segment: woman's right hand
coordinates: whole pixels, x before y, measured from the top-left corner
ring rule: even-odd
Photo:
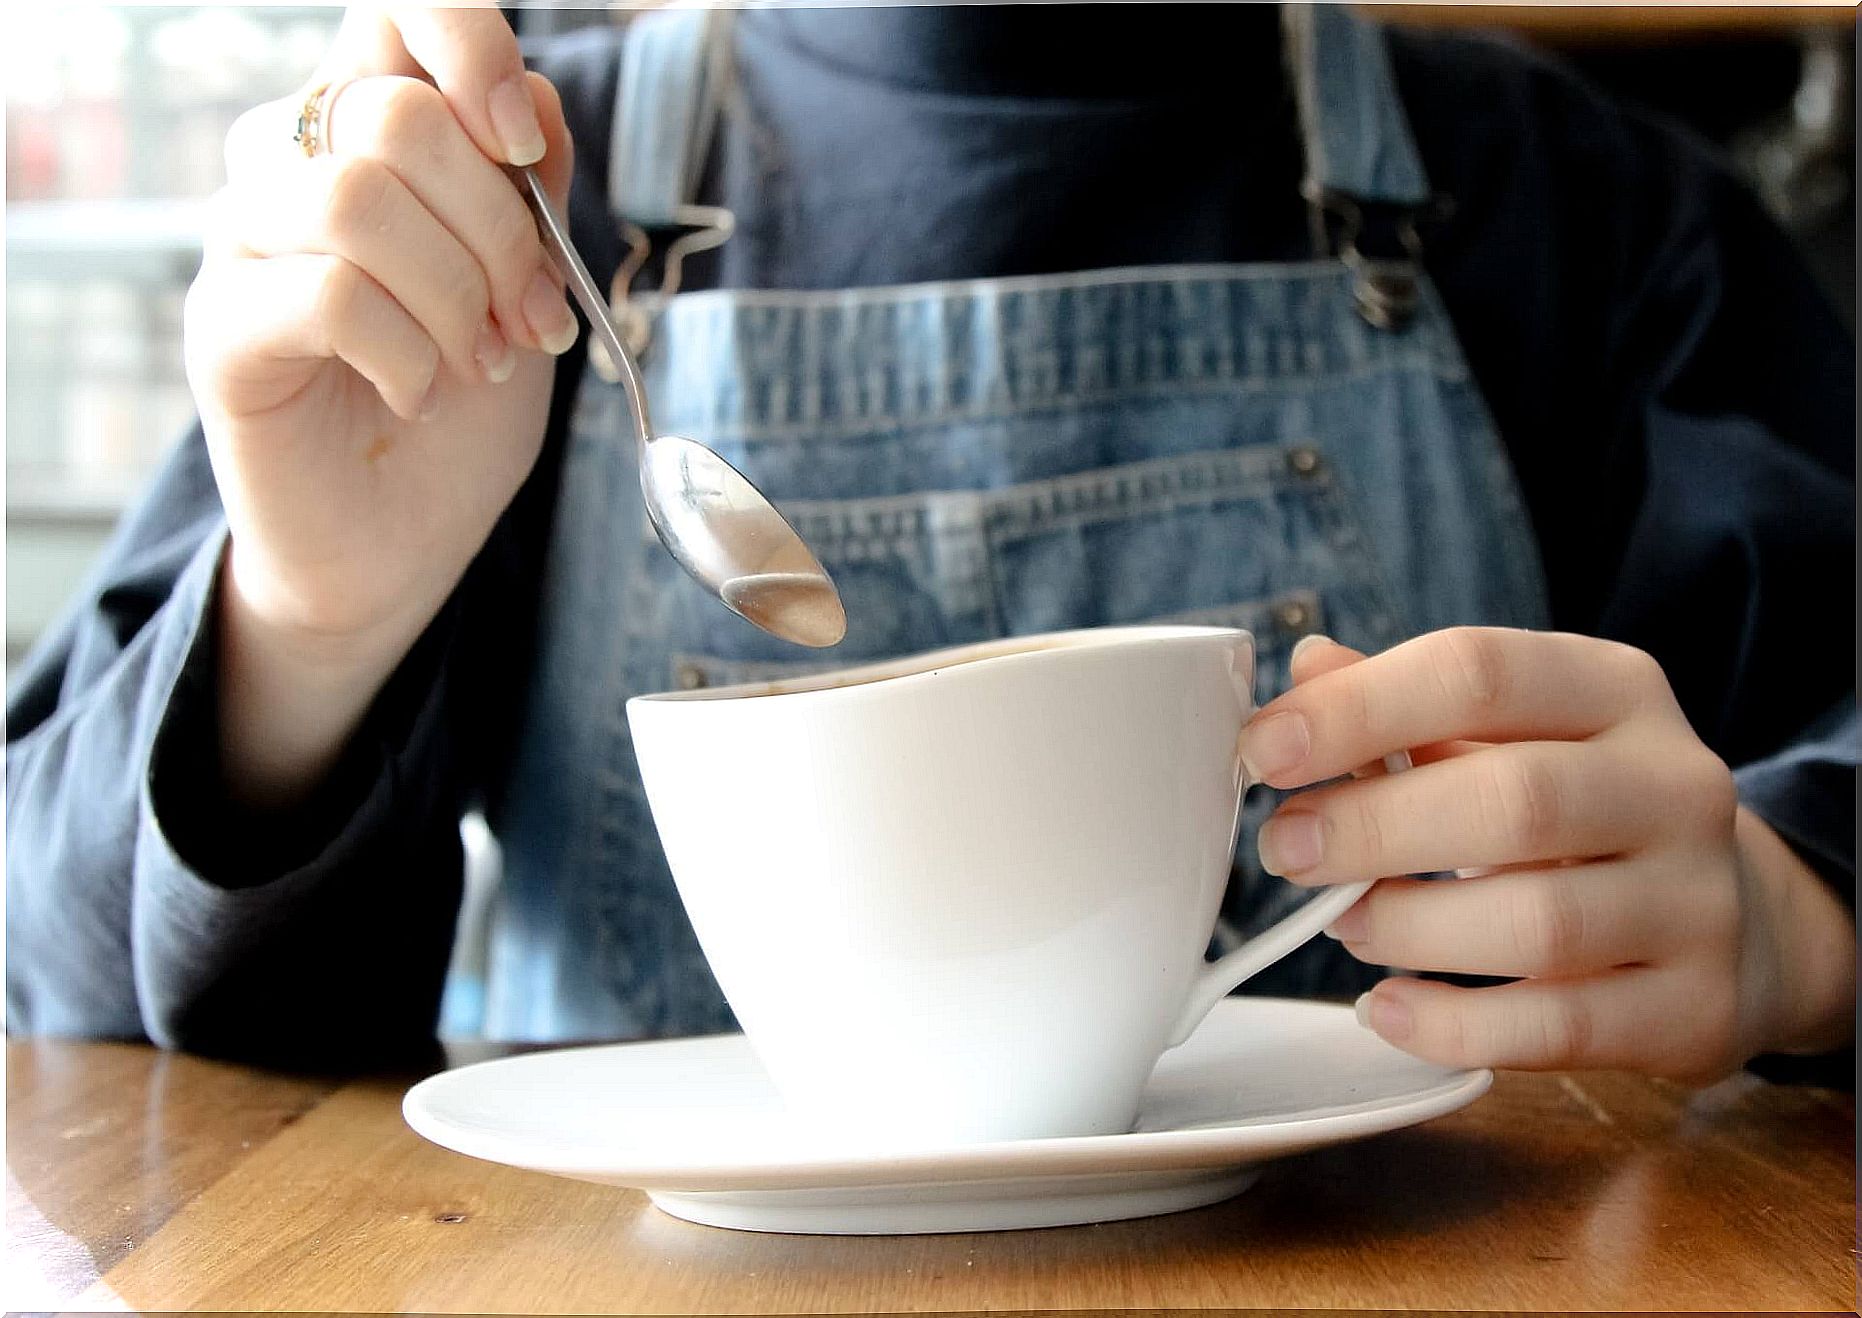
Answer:
[[[568,192],[572,150],[555,89],[523,68],[514,35],[497,9],[352,11],[310,88],[329,83],[321,153],[309,159],[291,138],[308,90],[243,115],[227,139],[229,184],[216,199],[204,263],[186,301],[186,364],[231,532],[220,589],[222,742],[229,786],[258,803],[289,799],[317,780],[379,687],[445,601],[536,460],[546,421],[555,355],[573,343],[576,326],[527,208],[504,165],[536,163],[559,204]]]

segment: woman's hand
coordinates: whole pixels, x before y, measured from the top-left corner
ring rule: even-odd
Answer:
[[[536,162],[559,203],[568,193],[572,152],[555,90],[523,68],[514,36],[497,9],[351,11],[310,89],[327,83],[322,153],[308,160],[291,136],[309,89],[246,113],[227,138],[229,184],[215,200],[205,260],[186,302],[186,361],[232,536],[222,582],[222,744],[230,787],[258,802],[284,801],[304,789],[332,759],[375,691],[443,604],[536,460],[544,431],[554,355],[574,341],[575,323],[526,205],[502,166]]]
[[[1391,1044],[1444,1065],[1526,1068],[1628,1068],[1684,1080],[1716,1079],[1762,1051],[1818,1051],[1852,1039],[1856,944],[1848,912],[1767,825],[1739,806],[1731,772],[1692,732],[1655,660],[1628,646],[1572,635],[1464,627],[1427,635],[1372,658],[1315,638],[1295,652],[1295,688],[1261,710],[1243,733],[1242,752],[1256,780],[1291,789],[1339,777],[1396,751],[1411,751],[1416,768],[1319,787],[1286,800],[1259,835],[1263,866],[1303,885],[1456,870],[1458,879],[1385,878],[1327,931],[1363,961],[1409,969],[1518,978],[1518,982],[1478,990],[1407,978],[1387,979],[1360,1001],[1360,1017]]]

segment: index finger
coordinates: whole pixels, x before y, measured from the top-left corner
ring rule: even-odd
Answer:
[[[434,9],[400,6],[354,14],[355,23],[345,22],[341,40],[382,70],[426,77],[436,85],[475,144],[493,161],[521,165],[533,164],[544,156],[547,143],[533,103],[517,38],[500,10],[488,6]],[[404,67],[403,57],[416,67]]]
[[[1263,707],[1242,732],[1241,753],[1253,780],[1281,788],[1298,787],[1350,773],[1356,766],[1416,747],[1452,741],[1571,740],[1589,738],[1621,722],[1651,695],[1652,679],[1665,683],[1650,657],[1621,644],[1571,634],[1465,627],[1429,633],[1376,656],[1311,678]]]

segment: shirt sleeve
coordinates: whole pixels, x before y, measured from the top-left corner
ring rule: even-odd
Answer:
[[[1858,733],[1854,687],[1855,520],[1853,344],[1790,246],[1741,186],[1703,161],[1695,195],[1626,316],[1616,350],[1622,360],[1644,365],[1643,386],[1627,398],[1625,444],[1615,458],[1635,499],[1627,504],[1620,565],[1600,616],[1600,630],[1656,653],[1698,735],[1733,767],[1743,803],[1765,820],[1853,907],[1855,892],[1855,803]]]
[[[217,749],[216,598],[227,529],[198,425],[120,526],[75,604],[27,659],[8,701],[6,832],[7,1027],[10,1033],[149,1039],[164,1046],[277,1065],[349,1067],[425,1054],[433,1041],[463,881],[460,819],[470,801],[496,795],[496,766],[508,757],[533,659],[538,581],[549,540],[567,422],[584,357],[580,345],[560,357],[541,454],[444,607],[383,686],[326,781],[302,804],[283,814],[245,815],[224,793]]]
[[[1853,343],[1791,246],[1749,193],[1713,162],[1676,147],[1675,222],[1653,253],[1608,347],[1624,381],[1622,446],[1608,455],[1623,491],[1620,563],[1600,613],[1599,630],[1656,654],[1697,734],[1732,766],[1742,803],[1770,825],[1853,911],[1858,739],[1854,686],[1856,575]],[[1853,1086],[1854,1046],[1819,1056],[1761,1056],[1749,1068],[1771,1080]]]
[[[496,796],[531,668],[541,565],[549,542],[564,437],[584,359],[581,342],[559,359],[541,455],[444,608],[383,688],[322,788],[288,815],[242,816],[218,787],[215,603],[226,525],[198,424],[121,524],[73,607],[25,660],[6,706],[6,1003],[8,1032],[150,1039],[167,1046],[277,1064],[351,1066],[431,1047],[462,888],[461,814],[474,799]],[[601,182],[615,75],[615,35],[604,32],[536,44],[525,52],[561,87],[579,152],[573,207],[578,242],[604,279],[618,259],[619,238],[606,221]]]
[[[1695,732],[1736,771],[1743,798],[1849,901],[1854,893],[1855,345],[1792,243],[1721,159],[1672,125],[1628,110],[1552,62],[1496,41],[1391,33],[1397,74],[1432,184],[1451,204],[1447,220],[1426,229],[1424,251],[1517,473],[1544,564],[1554,626],[1632,643],[1659,659]],[[1493,114],[1469,118],[1467,103],[1490,104]]]
[[[226,531],[197,427],[114,537],[79,601],[28,660],[7,712],[7,1013],[10,1032],[148,1038],[170,1047],[300,1064],[346,1061],[430,1039],[460,886],[459,804],[465,784],[446,767],[447,654],[459,604],[449,605],[377,699],[333,776],[303,809],[261,821],[241,816],[220,791],[214,692],[215,596]]]

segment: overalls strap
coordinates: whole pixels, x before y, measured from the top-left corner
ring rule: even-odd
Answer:
[[[705,162],[722,87],[726,42],[714,39],[728,19],[720,10],[674,8],[646,13],[630,21],[624,34],[607,182],[611,210],[618,219],[651,231],[690,223],[689,212]]]
[[[1390,69],[1384,33],[1340,4],[1287,5],[1284,20],[1305,154],[1307,195],[1341,195],[1362,202],[1415,208],[1430,201],[1429,188]]]
[[[1432,198],[1391,73],[1383,31],[1338,4],[1295,4],[1283,8],[1283,22],[1306,162],[1302,190],[1310,206],[1314,255],[1339,257],[1354,270],[1353,294],[1360,314],[1378,328],[1399,328],[1414,315],[1420,245],[1414,222]],[[677,289],[677,258],[729,236],[730,216],[693,205],[729,70],[728,13],[709,9],[675,8],[644,13],[627,26],[615,105],[608,187],[611,210],[619,222],[640,231],[681,227],[707,228],[709,237],[673,243],[665,294]],[[1388,251],[1363,240],[1367,211],[1390,210],[1396,246]],[[626,289],[617,288],[617,307]]]
[[[1284,20],[1307,165],[1308,189],[1347,196],[1361,202],[1420,207],[1430,199],[1429,188],[1390,69],[1383,32],[1342,5],[1286,5]],[[693,202],[725,77],[718,53],[729,16],[715,9],[674,8],[649,12],[632,20],[625,31],[608,180],[610,203],[615,215],[649,229],[677,223],[680,210]]]
[[[1390,67],[1384,32],[1339,4],[1287,5],[1283,21],[1305,156],[1302,192],[1308,202],[1311,243],[1315,257],[1335,256],[1351,270],[1353,303],[1362,319],[1380,330],[1398,330],[1413,320],[1421,294],[1419,220],[1434,204]]]

